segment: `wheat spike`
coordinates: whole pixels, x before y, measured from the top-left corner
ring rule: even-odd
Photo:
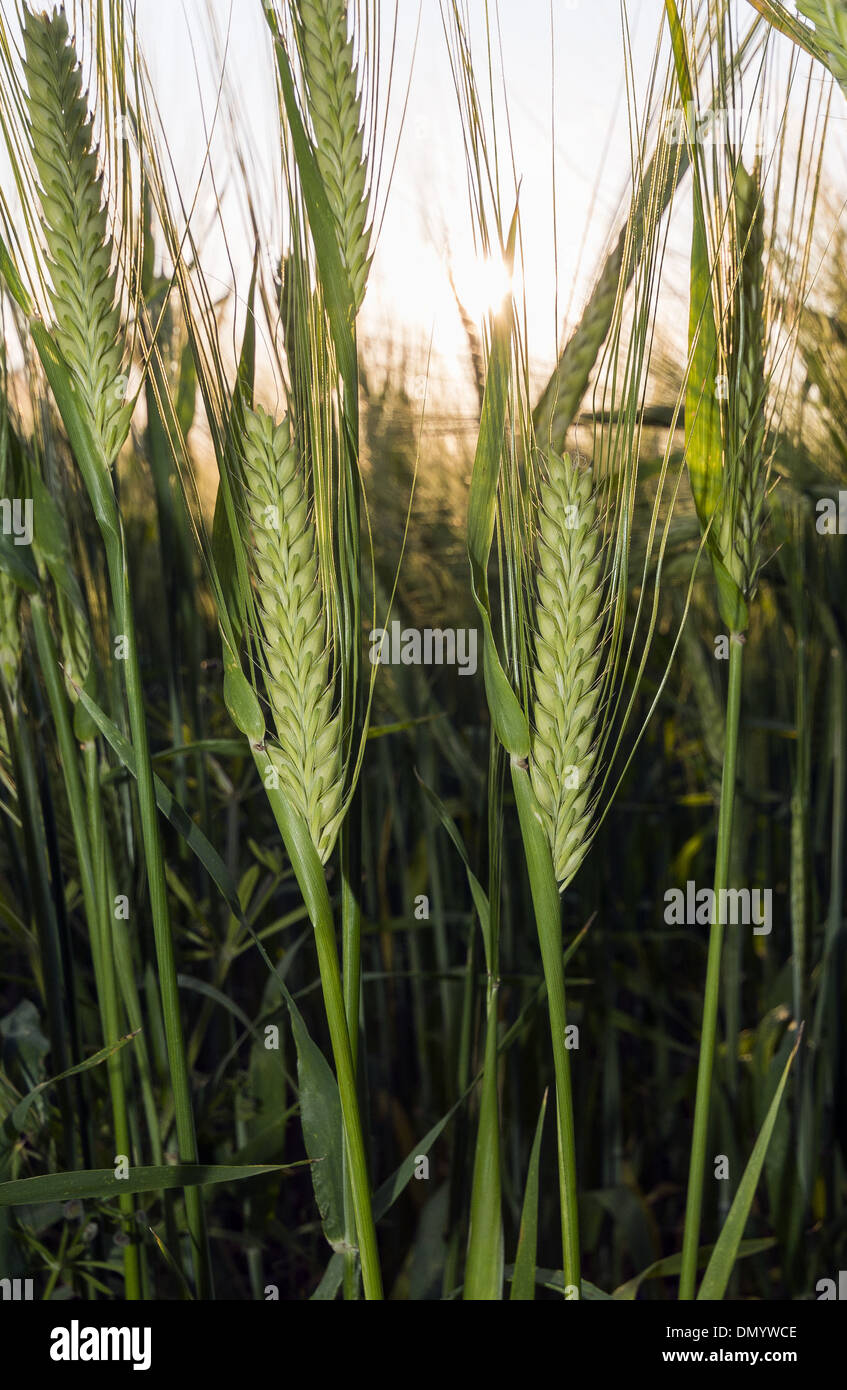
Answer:
[[[309,109],[315,137],[316,156],[324,187],[338,228],[341,256],[350,280],[356,313],[362,305],[370,266],[368,216],[368,179],[361,108],[352,40],[348,38],[348,17],[346,0],[299,0],[297,7],[301,51]]]
[[[37,15],[25,8],[23,29],[28,112],[33,156],[39,179],[43,230],[49,257],[50,297],[55,319],[55,335],[59,348],[80,382],[82,395],[109,463],[115,459],[125,434],[125,406],[115,277],[112,271],[113,247],[108,233],[91,123],[82,89],[82,73],[63,9]]]
[[[625,228],[605,263],[579,323],[561,354],[558,364],[534,410],[534,429],[539,441],[557,451],[564,449],[567,433],[574,421],[588,386],[591,375],[609,331],[613,319],[626,242]]]
[[[816,46],[836,80],[847,92],[847,0],[797,0],[797,8],[800,14],[814,23]]]
[[[761,562],[761,535],[764,522],[767,480],[765,411],[764,233],[759,184],[739,163],[736,173],[734,200],[736,277],[732,292],[727,351],[727,366],[731,388],[722,416],[727,475],[725,494],[719,509],[716,545],[722,561],[745,600],[755,596]]]
[[[284,792],[306,821],[320,858],[325,862],[334,845],[343,790],[340,717],[334,712],[326,606],[320,581],[314,527],[310,518],[302,475],[287,419],[277,425],[264,409],[245,410],[243,446],[244,481],[251,532],[251,554],[265,668],[266,687],[279,743],[267,748]]]
[[[533,411],[534,432],[540,444],[560,453],[564,450],[568,431],[573,424],[606,340],[615,321],[619,290],[629,288],[653,219],[660,217],[670,202],[678,183],[688,166],[688,154],[681,146],[678,158],[668,159],[667,149],[660,147],[647,164],[626,226],[609,252],[583,311],[581,319],[561,353],[554,371]]]
[[[736,312],[734,318],[732,352],[735,359],[735,449],[737,457],[738,489],[734,547],[740,566],[742,594],[749,598],[755,593],[761,560],[761,534],[764,518],[766,490],[765,431],[764,273],[763,269],[764,247],[763,213],[758,182],[739,163],[735,184],[737,243],[741,261],[736,294]]]
[[[583,860],[590,821],[594,744],[599,698],[597,678],[602,646],[602,557],[595,496],[590,471],[580,470],[570,458],[550,452],[547,457],[547,476],[541,487],[535,617],[535,659],[531,774],[535,794],[545,820],[560,890],[567,885]]]

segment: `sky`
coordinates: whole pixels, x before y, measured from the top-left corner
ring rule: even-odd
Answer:
[[[508,128],[500,108],[501,149],[507,158],[510,134],[520,195],[523,264],[514,288],[525,299],[530,366],[541,387],[579,317],[600,266],[623,223],[631,177],[630,104],[642,107],[659,36],[667,43],[664,0],[487,0],[462,0],[471,18],[475,60],[484,68],[486,7],[498,38],[495,82],[508,96]],[[474,248],[462,136],[439,0],[395,0],[382,0],[383,43],[389,46],[396,12],[392,84],[376,213],[375,257],[359,328],[365,361],[374,374],[402,367],[415,394],[444,406],[453,391],[466,403],[473,389],[466,337],[449,278],[474,317],[483,316],[493,292],[502,289],[502,269],[483,266]],[[252,261],[252,241],[232,150],[240,147],[260,204],[266,266],[277,264],[283,241],[277,97],[271,47],[259,0],[135,0],[140,39],[181,194],[190,203],[200,182],[193,224],[207,282],[217,297],[241,307],[230,327],[234,356],[237,352]],[[665,264],[671,304],[666,331],[684,344],[687,320],[688,235],[684,213],[675,218]],[[845,104],[837,94],[832,121],[842,152],[832,187],[844,187]],[[504,178],[504,199],[514,196],[514,181]],[[753,13],[745,0],[737,0],[746,22]],[[13,0],[0,0],[3,13]]]
[[[630,170],[624,54],[619,0],[511,0],[500,0],[498,14],[512,138],[519,177],[525,264],[518,286],[526,293],[530,359],[540,373],[552,366],[569,324],[576,321],[604,252],[618,228]],[[448,389],[459,359],[467,372],[466,339],[450,285],[451,269],[458,290],[475,316],[483,312],[497,277],[475,255],[460,123],[438,0],[399,0],[392,89],[381,194],[377,201],[379,235],[360,331],[376,370],[402,357],[416,382],[429,378],[429,390]],[[270,223],[280,188],[275,174],[276,106],[270,53],[257,0],[138,0],[139,27],[172,154],[186,188],[196,179],[214,106],[221,61],[212,51],[211,35],[226,36],[225,73],[241,110],[241,126],[268,197]],[[634,67],[638,74],[648,73],[664,8],[660,0],[629,0],[627,12]],[[238,280],[249,274],[249,238],[235,207],[225,203],[229,249]],[[221,246],[210,235],[207,271],[224,283],[233,276]],[[484,59],[484,0],[468,0],[480,60]],[[394,6],[383,0],[384,30],[393,22]],[[226,141],[212,147],[223,171]],[[552,291],[558,262],[559,298]],[[554,223],[553,162],[557,194]]]

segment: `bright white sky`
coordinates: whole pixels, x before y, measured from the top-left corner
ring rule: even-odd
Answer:
[[[630,179],[630,143],[621,0],[498,0],[488,0],[490,12],[499,19],[516,168],[519,173],[530,362],[541,384],[580,313],[604,254],[619,229]],[[379,211],[385,210],[360,330],[367,361],[376,372],[393,364],[423,384],[430,341],[429,395],[443,405],[456,394],[457,363],[461,363],[459,396],[466,401],[470,378],[466,340],[449,283],[449,266],[467,306],[481,314],[486,290],[474,252],[462,137],[438,0],[399,0],[392,109]],[[268,266],[278,261],[282,241],[277,108],[272,55],[259,0],[136,0],[139,27],[180,189],[190,202],[204,163],[207,135],[214,120],[224,41],[226,81],[238,107],[238,137],[262,206]],[[244,301],[252,262],[252,236],[246,224],[228,119],[219,113],[211,146],[215,186],[206,178],[193,226],[208,282],[219,285],[219,299]],[[665,16],[664,0],[624,0],[636,100],[642,103]],[[671,239],[666,265],[672,302],[665,334],[684,342],[687,317],[687,238],[683,220]],[[845,181],[843,98],[836,92],[832,111],[838,161],[826,184],[841,191]],[[475,59],[483,65],[486,0],[464,0],[475,28]],[[385,189],[410,74],[409,101],[390,192]],[[381,0],[385,26],[393,22],[393,0]],[[745,28],[753,12],[746,0],[737,0]],[[218,199],[226,242],[214,218]],[[793,47],[778,38],[783,60]],[[235,351],[242,328],[238,321],[232,333]],[[798,82],[797,103],[802,109],[804,83]],[[555,157],[556,218],[554,223],[553,162]],[[4,13],[13,0],[0,0]]]
[[[555,152],[558,205],[559,343],[568,314],[575,321],[618,216],[629,176],[629,142],[619,0],[500,0],[499,13],[516,161],[520,173],[531,360],[541,368],[554,364],[557,326],[554,282],[552,97],[555,71]],[[458,288],[474,308],[483,290],[473,247],[461,132],[438,0],[399,1],[393,112],[399,118],[411,70],[409,104],[362,321],[369,357],[377,368],[406,351],[418,370],[431,337],[435,346],[430,382],[435,391],[445,387],[457,357],[465,358],[466,344],[447,276],[451,261]],[[258,0],[137,0],[142,41],[155,82],[170,146],[186,188],[200,166],[203,124],[193,66],[200,71],[209,120],[215,93],[209,41],[211,13],[221,35],[229,32],[227,74],[242,106],[249,147],[269,192],[274,179],[276,107],[270,54]],[[634,67],[645,82],[664,10],[663,0],[627,0]],[[228,238],[241,288],[249,274],[248,239],[235,206],[225,202]],[[226,282],[233,277],[211,238],[207,268]],[[468,0],[473,21],[483,21],[485,0]],[[393,131],[388,138],[388,166],[395,145]],[[413,66],[412,59],[419,14],[420,32]],[[393,15],[393,5],[384,0],[384,15]]]

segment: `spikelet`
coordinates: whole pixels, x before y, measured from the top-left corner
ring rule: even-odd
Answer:
[[[585,851],[591,815],[595,733],[599,699],[597,679],[602,649],[602,558],[595,497],[590,472],[578,468],[567,455],[562,457],[551,452],[547,456],[547,477],[541,487],[535,617],[535,657],[531,775],[535,794],[547,827],[557,879],[562,891],[578,869]]]
[[[733,319],[731,353],[735,386],[734,409],[734,439],[731,446],[736,459],[737,481],[734,545],[741,591],[748,600],[755,594],[761,560],[761,538],[766,498],[765,421],[764,283],[763,260],[764,253],[763,214],[758,183],[739,163],[735,183],[736,229],[738,252],[741,259],[736,295],[736,309]]]
[[[797,9],[801,15],[814,23],[816,48],[838,82],[847,92],[847,0],[797,0]]]
[[[534,411],[534,425],[536,436],[541,444],[560,451],[564,448],[567,433],[574,421],[588,386],[591,375],[608,334],[613,320],[626,243],[625,229],[607,259],[578,325],[562,352],[557,365]]]
[[[617,303],[622,274],[626,285],[630,283],[649,236],[653,219],[661,216],[673,197],[683,167],[675,157],[669,159],[667,149],[661,145],[645,169],[629,220],[609,252],[584,308],[581,319],[564,348],[552,375],[533,412],[534,432],[539,443],[560,453],[564,450],[568,431],[574,423],[602,349],[616,320]]]
[[[364,134],[352,40],[348,38],[347,0],[300,0],[296,7],[301,54],[309,109],[314,132],[317,163],[338,230],[341,255],[350,280],[356,313],[364,297],[370,263],[369,250],[367,166],[364,155]]]
[[[302,475],[287,419],[277,425],[265,410],[244,411],[243,470],[251,534],[250,548],[265,667],[265,682],[279,743],[267,748],[284,794],[305,819],[322,862],[329,858],[335,841],[343,789],[340,718],[335,711],[325,602],[320,579],[314,529],[309,513]]]
[[[82,73],[63,9],[37,14],[24,9],[25,70],[28,90],[27,103],[33,156],[39,179],[43,230],[49,258],[50,297],[55,320],[55,337],[62,353],[78,379],[83,398],[109,462],[113,462],[126,434],[126,408],[115,277],[112,271],[113,247],[108,233],[91,123],[82,89]]]

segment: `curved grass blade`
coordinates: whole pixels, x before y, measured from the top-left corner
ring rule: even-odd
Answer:
[[[548,836],[540,814],[526,763],[512,759],[511,773],[529,879],[547,991],[555,1076],[558,1154],[563,1260],[567,1287],[580,1286],[580,1263],[578,1221],[578,1194],[575,1157],[575,1136],[569,1050],[566,1045],[567,1019],[560,899]]]
[[[307,1153],[316,1163],[312,1173],[316,1197],[328,1242],[336,1249],[342,1239],[343,1209],[339,1137],[341,1111],[338,1087],[329,1065],[312,1039],[295,1002],[259,942],[263,957],[276,978],[290,1013],[298,1059],[302,1124]],[[162,781],[154,776],[157,804],[199,859],[222,894],[229,908],[256,941],[256,936],[242,912],[234,879],[215,849]],[[323,873],[304,826],[301,837],[307,839],[318,865],[308,872],[308,859],[300,859],[302,878],[298,877],[308,911],[331,912]],[[92,699],[81,690],[80,699],[100,730],[131,774],[135,776],[135,758],[130,744]],[[293,818],[281,797],[285,817]]]
[[[342,1283],[344,1276],[344,1256],[336,1251],[332,1256],[322,1277],[315,1291],[311,1296],[311,1301],[333,1301]]]
[[[463,1298],[467,1301],[495,1301],[503,1298],[504,1246],[501,1207],[497,1025],[498,983],[489,978],[486,1018],[485,1054],[480,1111],[474,1164],[467,1257]]]
[[[339,1092],[335,1077],[322,1052],[311,1038],[299,1011],[295,1010],[291,1015],[298,1060],[298,1086],[302,1131],[307,1154],[312,1162],[312,1177],[315,1196],[321,1216],[324,1233],[334,1252],[340,1253],[348,1248],[344,1240],[343,1118]]]
[[[240,1181],[276,1173],[288,1173],[309,1165],[312,1160],[303,1160],[291,1165],[193,1165],[181,1164],[131,1168],[126,1178],[117,1179],[113,1169],[91,1170],[42,1175],[0,1183],[0,1207],[78,1200],[93,1200],[119,1197],[128,1193],[142,1193],[167,1189],[197,1187]]]
[[[471,868],[468,854],[458,827],[437,794],[418,776],[418,782],[460,856],[464,865],[468,882],[476,911],[479,918],[484,944],[487,970],[492,972],[493,944],[491,937],[491,917],[489,900],[481,883]]]
[[[533,1301],[535,1297],[538,1218],[540,1150],[549,1091],[545,1090],[532,1146],[522,1212],[518,1245],[511,1287],[511,1300]]]
[[[15,1135],[22,1132],[29,1110],[38,1097],[57,1083],[71,1076],[79,1074],[99,1065],[106,1061],[136,1037],[132,1032],[114,1044],[101,1049],[89,1058],[59,1074],[40,1083],[30,1091],[19,1101],[5,1118],[0,1136],[0,1176],[3,1172],[8,1148],[14,1141]]]
[[[682,1256],[680,1252],[652,1263],[638,1274],[615,1289],[612,1296],[615,1300],[626,1301],[635,1300],[642,1283],[651,1279],[677,1277],[681,1271]],[[772,1237],[742,1241],[736,1254],[736,1260],[762,1253],[776,1246],[777,1240]],[[701,1247],[698,1253],[698,1268],[705,1268],[715,1248],[714,1244]]]
[[[697,1300],[722,1300],[735,1263],[779,1111],[790,1070],[799,1048],[802,1037],[802,1026],[786,1064],[725,1222],[711,1256],[697,1296]]]

